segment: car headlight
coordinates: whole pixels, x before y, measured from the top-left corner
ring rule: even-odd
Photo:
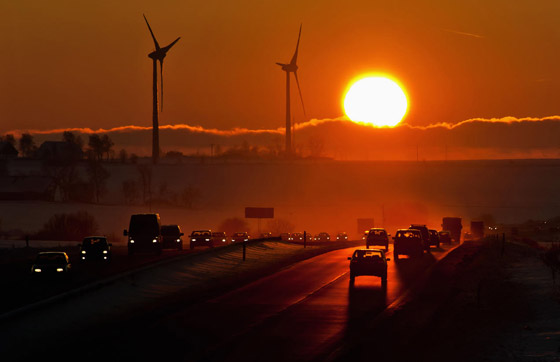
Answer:
[[[221,240],[224,242],[226,242],[226,239]]]
[[[210,241],[210,239],[205,239],[205,241]]]
[[[178,239],[175,241],[179,242],[182,240]]]
[[[132,239],[131,238],[130,243],[134,243],[134,240]]]
[[[108,257],[104,256],[104,260],[108,259],[106,258]]]
[[[197,240],[193,238],[193,239],[190,240],[193,241],[193,242]]]
[[[86,254],[86,251],[84,250],[81,251],[82,254]]]
[[[39,268],[35,268],[34,271],[35,272],[41,272],[43,271]]]
[[[244,239],[244,241],[248,241],[248,239]]]
[[[107,254],[109,252],[107,250],[103,250],[103,254]]]
[[[62,272],[65,270],[62,268],[57,268],[56,271],[58,272]]]

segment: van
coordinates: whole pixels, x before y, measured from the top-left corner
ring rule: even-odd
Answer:
[[[135,214],[131,216],[128,230],[124,230],[123,235],[128,237],[128,254],[131,255],[138,251],[143,251],[154,252],[161,255],[162,245],[161,226],[159,213],[151,213],[149,214]]]

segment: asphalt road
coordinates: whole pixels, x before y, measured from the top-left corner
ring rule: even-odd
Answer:
[[[444,246],[418,259],[390,260],[388,270],[388,288],[382,289],[380,278],[363,276],[357,277],[353,287],[349,282],[347,258],[355,248],[337,250],[307,260],[219,297],[192,305],[176,300],[147,305],[130,313],[125,310],[119,312],[122,318],[111,320],[100,318],[98,323],[83,330],[77,322],[75,329],[67,329],[58,339],[50,335],[44,339],[55,342],[65,353],[83,360],[160,360],[164,358],[192,361],[232,360],[253,361],[322,360],[343,342],[353,338],[378,314],[396,300],[418,280],[430,266],[445,255],[452,247]],[[387,254],[392,259],[392,251]]]

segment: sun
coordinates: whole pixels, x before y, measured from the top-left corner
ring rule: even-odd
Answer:
[[[344,100],[344,110],[349,119],[355,122],[365,124],[372,125],[376,127],[394,127],[401,121],[407,112],[408,104],[406,95],[400,86],[394,81],[388,78],[380,76],[366,76],[356,81],[351,85],[346,93]]]

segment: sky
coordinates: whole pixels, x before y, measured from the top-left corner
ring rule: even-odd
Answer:
[[[365,73],[387,74],[400,81],[408,95],[409,111],[403,122],[416,128],[445,122],[454,124],[471,119],[547,117],[559,114],[560,69],[557,65],[557,50],[560,45],[560,29],[557,25],[560,2],[551,0],[525,1],[496,0],[452,2],[443,0],[422,1],[410,0],[381,1],[359,0],[337,1],[260,1],[256,0],[220,1],[138,1],[2,0],[0,6],[3,17],[0,32],[3,50],[0,54],[0,106],[3,111],[0,121],[0,133],[16,130],[45,130],[67,128],[107,129],[125,126],[149,127],[151,123],[151,102],[152,62],[146,55],[155,49],[142,15],[146,15],[160,44],[165,46],[180,35],[181,39],[167,54],[164,70],[164,109],[160,117],[160,125],[183,124],[223,130],[238,128],[275,130],[285,124],[285,74],[274,62],[289,62],[294,51],[299,25],[303,24],[298,64],[298,73],[307,112],[306,119],[293,92],[293,115],[295,122],[341,118],[342,114],[342,97],[351,80]]]

